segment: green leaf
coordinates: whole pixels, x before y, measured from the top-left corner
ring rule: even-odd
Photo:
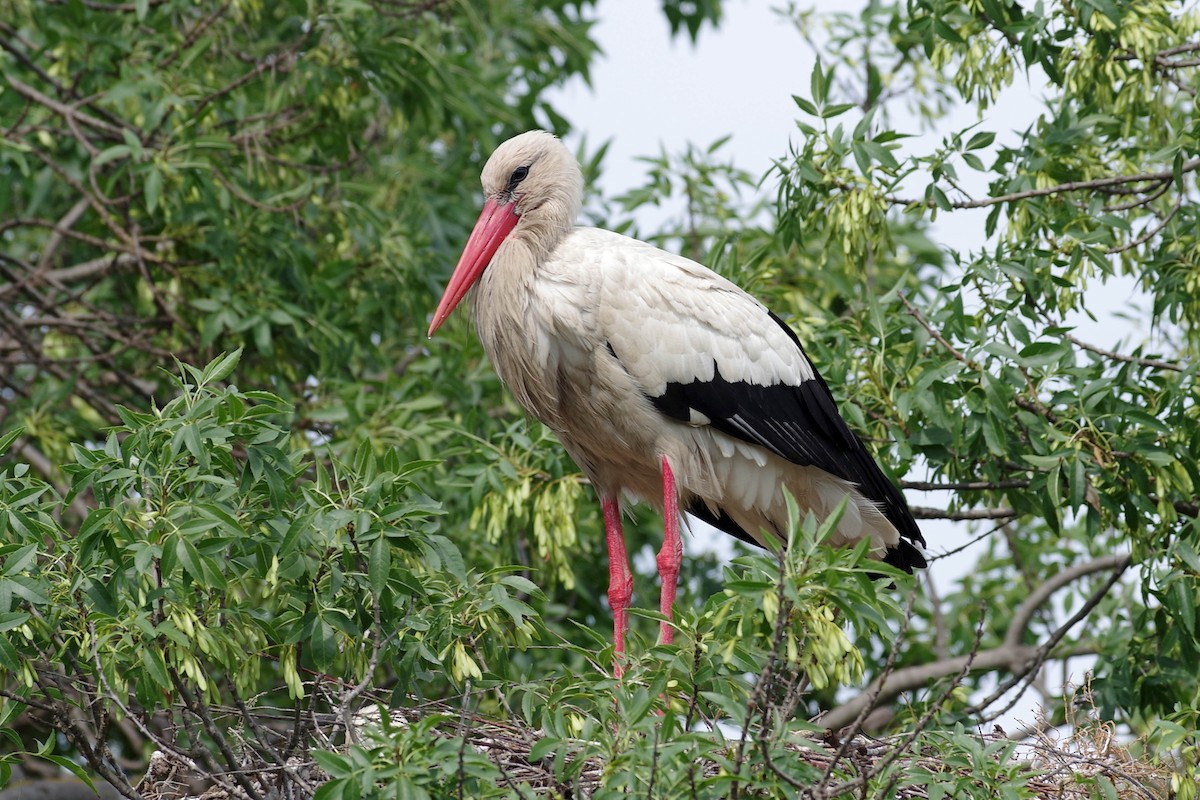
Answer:
[[[810,75],[810,89],[813,102],[819,106],[823,106],[828,101],[828,96],[829,82],[822,68],[820,59],[816,59]]]
[[[38,543],[31,543],[19,548],[6,556],[3,563],[3,570],[1,574],[8,577],[24,572],[34,563],[38,552]]]
[[[1186,580],[1180,579],[1173,582],[1173,614],[1182,624],[1189,637],[1195,638],[1196,634],[1196,599],[1193,591]]]
[[[24,427],[18,426],[0,436],[0,454],[6,454],[14,442],[24,434]]]
[[[1187,540],[1181,539],[1175,542],[1173,552],[1184,562],[1194,575],[1200,576],[1200,554]]]
[[[202,558],[193,543],[185,537],[181,536],[175,539],[174,554],[186,572],[198,581],[203,581],[205,577],[202,564]]]
[[[1026,346],[1019,351],[1019,360],[1027,366],[1044,366],[1055,363],[1065,355],[1070,353],[1070,349],[1061,342],[1035,342]]]
[[[387,586],[391,570],[391,551],[386,539],[381,536],[372,541],[368,563],[368,577],[372,592],[377,597],[381,596]]]
[[[1059,459],[1050,469],[1047,474],[1045,483],[1048,501],[1052,507],[1058,509],[1062,507],[1061,483],[1062,480],[1061,473],[1062,462]]]
[[[549,756],[555,754],[563,744],[561,740],[553,737],[543,736],[529,749],[529,760],[532,764],[543,760]]]
[[[820,111],[820,117],[823,119],[829,119],[834,118],[858,107],[856,103],[842,103],[838,104],[828,104],[823,106]]]
[[[145,180],[143,188],[147,211],[153,214],[158,208],[162,193],[163,179],[161,171],[153,165],[150,165]]]
[[[68,772],[78,780],[82,782],[94,793],[99,797],[99,792],[93,778],[85,768],[71,759],[50,753],[38,753],[39,757],[51,763]]]
[[[219,382],[228,376],[237,365],[242,354],[242,348],[223,354],[209,364],[204,368],[199,382],[206,384]]]
[[[318,617],[315,621],[309,641],[309,651],[317,668],[323,671],[329,670],[333,667],[338,654],[337,640],[334,629],[324,618]]]
[[[93,168],[97,169],[112,161],[129,157],[131,150],[128,144],[122,144],[118,145],[114,145],[100,152],[92,161]]]
[[[342,777],[353,773],[353,768],[350,761],[344,755],[322,750],[314,750],[309,753],[313,759],[320,768],[334,778]]]
[[[995,140],[995,132],[982,131],[973,135],[966,145],[966,150],[974,150],[984,148],[990,146]]]
[[[13,645],[7,635],[0,633],[0,665],[9,675],[20,674],[23,665],[27,663],[25,659]]]
[[[817,107],[807,99],[794,94],[792,98],[795,103],[803,112],[812,116],[818,116],[819,113]]]

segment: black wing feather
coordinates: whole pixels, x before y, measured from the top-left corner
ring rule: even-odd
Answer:
[[[885,475],[860,440],[841,417],[829,387],[814,367],[814,378],[795,384],[779,383],[767,386],[726,379],[715,364],[713,380],[667,384],[664,394],[648,398],[662,414],[688,423],[693,409],[709,418],[711,425],[729,435],[767,448],[781,457],[799,465],[813,466],[858,485],[865,496],[878,503],[905,541],[887,552],[885,561],[906,569],[925,566],[925,560],[913,543],[924,544],[924,539],[901,493]],[[733,521],[722,515],[715,527],[742,538],[748,538]],[[801,354],[805,352],[795,333],[776,315],[769,312],[772,320],[784,329]],[[698,515],[711,523],[712,513]]]

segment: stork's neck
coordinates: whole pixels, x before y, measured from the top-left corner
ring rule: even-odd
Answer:
[[[531,219],[527,217],[515,229],[497,256],[496,262],[503,256],[526,261],[529,267],[535,269],[543,263],[573,229],[573,223],[568,220],[537,218]],[[511,253],[503,253],[506,248]]]
[[[555,191],[536,198],[523,198],[518,204],[519,222],[500,252],[511,243],[523,246],[535,267],[541,264],[574,228],[574,222],[582,208],[582,188],[573,181],[564,180]],[[532,207],[521,207],[527,203],[537,203]]]
[[[519,226],[497,250],[492,260],[473,289],[472,304],[478,330],[486,350],[490,336],[489,327],[507,324],[499,320],[519,320],[527,309],[532,285],[536,279],[538,264],[547,258],[530,247],[535,237],[522,235]]]

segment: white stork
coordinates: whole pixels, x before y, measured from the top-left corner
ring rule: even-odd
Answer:
[[[835,533],[835,545],[870,537],[874,555],[907,571],[927,565],[919,547],[925,542],[903,498],[840,416],[831,393],[790,328],[751,295],[698,263],[613,232],[573,225],[582,203],[583,183],[578,161],[554,135],[532,130],[504,142],[486,163],[481,180],[487,200],[429,326],[431,337],[472,287],[476,329],[496,372],[526,410],[553,430],[601,497],[610,563],[609,599],[615,620],[616,669],[619,674],[632,586],[619,509],[623,496],[645,500],[664,514],[665,536],[657,561],[661,579],[661,612],[670,621],[682,549],[679,530],[681,510],[747,542],[762,544],[765,536],[786,539],[785,487],[801,507],[824,519],[848,496],[848,507]],[[673,629],[663,622],[661,640],[670,643]]]

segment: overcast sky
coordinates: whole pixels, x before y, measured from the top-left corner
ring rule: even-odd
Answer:
[[[579,79],[563,90],[558,101],[580,134],[585,134],[593,146],[612,139],[604,182],[605,193],[614,194],[639,182],[643,168],[634,161],[635,156],[656,154],[664,144],[669,152],[680,152],[688,142],[705,145],[725,135],[734,135],[726,150],[735,154],[739,166],[756,174],[765,173],[773,158],[785,154],[788,137],[796,130],[793,95],[806,93],[814,57],[791,25],[770,8],[769,1],[726,0],[726,16],[719,29],[705,27],[695,48],[685,33],[672,41],[664,14],[656,3],[639,0],[602,0],[597,8],[600,20],[595,32],[606,55],[593,66],[591,90]]]

